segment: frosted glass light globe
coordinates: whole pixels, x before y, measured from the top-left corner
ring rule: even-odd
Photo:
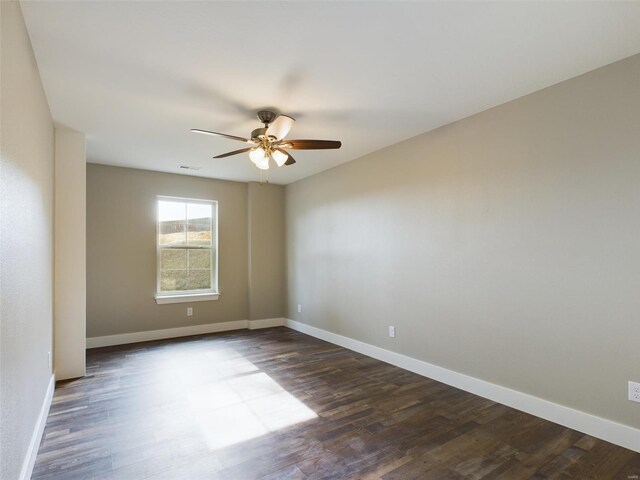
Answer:
[[[249,156],[252,162],[258,165],[259,162],[264,161],[265,157],[265,152],[263,148],[257,147],[249,152]]]
[[[279,167],[283,166],[287,160],[289,156],[285,153],[279,150],[274,150],[271,156]]]
[[[264,170],[268,170],[269,168],[269,157],[263,157],[263,159],[262,159],[257,162],[255,162],[257,167],[260,169]]]

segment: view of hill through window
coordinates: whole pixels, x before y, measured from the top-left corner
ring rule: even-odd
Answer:
[[[187,200],[159,200],[158,204],[159,224],[158,233],[159,263],[159,292],[212,290],[213,244],[213,205],[209,203],[192,203]]]

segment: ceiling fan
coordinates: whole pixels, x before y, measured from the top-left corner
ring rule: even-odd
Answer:
[[[258,119],[264,124],[264,128],[258,128],[252,131],[250,138],[247,138],[199,129],[191,129],[192,132],[222,137],[253,145],[245,148],[218,155],[212,158],[223,158],[247,152],[252,162],[260,169],[269,170],[269,160],[273,159],[278,167],[285,165],[293,165],[296,161],[287,150],[337,149],[341,147],[341,141],[325,140],[312,140],[304,139],[284,140],[296,121],[292,117],[285,115],[277,115],[271,111],[262,110],[257,113]]]

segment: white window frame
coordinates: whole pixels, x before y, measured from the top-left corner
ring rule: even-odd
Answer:
[[[155,299],[157,304],[181,303],[216,300],[219,298],[218,281],[218,202],[214,200],[188,198],[159,195],[156,198],[156,290]],[[212,288],[208,289],[161,292],[161,251],[165,249],[170,249],[173,247],[162,247],[160,244],[160,234],[159,205],[159,201],[169,201],[211,205],[212,213],[212,227],[211,266],[210,271]]]

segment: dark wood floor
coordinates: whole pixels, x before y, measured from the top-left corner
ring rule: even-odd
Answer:
[[[57,385],[32,479],[118,479],[123,480],[162,479],[380,479],[610,479],[633,480],[640,478],[640,454],[613,445],[285,328],[244,331],[89,350],[87,377]]]

